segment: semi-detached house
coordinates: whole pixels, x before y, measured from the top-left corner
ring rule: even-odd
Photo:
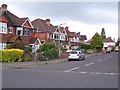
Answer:
[[[65,48],[68,49],[75,49],[79,46],[81,41],[86,40],[81,38],[80,32],[76,33],[77,32],[70,32],[68,27],[55,26],[51,24],[50,19],[43,20],[38,18],[31,22],[29,18],[28,17],[22,18],[20,18],[9,11],[7,10],[7,6],[6,4],[2,4],[0,8],[1,13],[2,13],[0,17],[0,50],[3,49],[5,49],[7,44],[16,43],[26,43],[32,47],[32,51],[34,52],[38,50],[36,49],[39,49],[41,45],[45,43],[47,41],[54,43],[58,45],[59,44]]]
[[[7,6],[6,4],[2,4],[0,8],[1,15],[0,16],[0,50],[5,49],[7,44],[16,43],[16,42],[19,43],[26,43],[28,44],[34,45],[36,41],[33,43],[32,41],[32,44],[30,42],[33,37],[34,39],[33,31],[34,29],[32,23],[31,23],[29,18],[27,17],[24,18],[20,18],[9,11],[7,10]],[[31,47],[35,48],[33,46]],[[38,40],[37,38],[36,40]]]

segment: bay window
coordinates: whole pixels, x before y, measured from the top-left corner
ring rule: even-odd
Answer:
[[[0,50],[2,50],[6,48],[6,43],[2,42],[0,42]]]
[[[8,34],[7,33],[7,23],[0,22],[0,33]]]

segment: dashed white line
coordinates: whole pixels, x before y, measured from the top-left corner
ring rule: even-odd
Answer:
[[[62,71],[65,72],[69,72],[80,68],[78,67],[73,68],[68,70]]]
[[[101,59],[96,62],[100,62],[104,59]]]
[[[94,64],[94,62],[91,63],[84,65],[87,66]]]
[[[120,75],[119,73],[108,73],[96,72],[87,72],[81,71],[77,72],[73,71],[69,71],[69,73],[75,73],[86,74],[99,75],[118,75],[116,76]]]

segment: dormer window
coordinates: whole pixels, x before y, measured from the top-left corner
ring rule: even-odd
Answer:
[[[9,27],[9,33],[12,33],[13,31],[13,27]]]

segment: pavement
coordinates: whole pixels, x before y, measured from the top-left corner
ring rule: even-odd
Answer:
[[[0,63],[0,67],[4,68],[2,69],[11,68],[19,68],[30,67],[43,64],[47,64],[56,63],[65,62],[69,59],[66,57],[65,58],[57,59],[46,61],[36,61],[22,62],[18,62],[4,63]],[[85,54],[85,57],[88,57],[102,54],[104,53],[94,53],[92,54]]]

